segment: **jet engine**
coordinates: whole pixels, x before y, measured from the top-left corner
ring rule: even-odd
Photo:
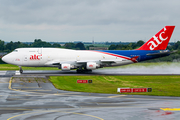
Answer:
[[[71,65],[69,64],[61,64],[61,70],[64,71],[69,71],[71,69]]]
[[[86,69],[91,70],[93,70],[97,68],[98,66],[98,64],[94,62],[87,62]]]

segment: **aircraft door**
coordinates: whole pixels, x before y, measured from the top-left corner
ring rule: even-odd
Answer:
[[[23,65],[28,65],[28,55],[24,55],[22,62]]]
[[[27,55],[24,56],[24,61],[27,61],[28,59]]]
[[[37,56],[38,64],[41,66],[42,63],[43,65],[42,60],[43,60],[42,57],[42,48],[38,48],[38,52]]]
[[[42,54],[42,48],[38,48],[38,54]]]
[[[80,56],[78,55],[76,59],[78,61],[80,61]]]
[[[139,58],[138,56],[137,61],[140,61],[141,56],[139,55],[138,54]]]

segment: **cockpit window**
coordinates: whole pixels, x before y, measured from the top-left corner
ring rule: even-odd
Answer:
[[[18,52],[18,50],[14,50],[13,52]]]

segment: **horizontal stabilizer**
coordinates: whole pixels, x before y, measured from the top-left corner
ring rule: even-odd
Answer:
[[[153,53],[145,54],[148,56],[154,56],[167,55],[175,52],[171,52],[167,50],[168,51],[161,51],[158,53]]]

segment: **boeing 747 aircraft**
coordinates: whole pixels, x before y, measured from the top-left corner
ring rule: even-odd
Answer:
[[[20,73],[23,73],[21,66],[36,67],[57,67],[62,70],[64,71],[68,71],[72,69],[77,69],[77,72],[84,72],[91,71],[98,68],[117,66],[120,66],[139,62],[147,60],[161,57],[170,55],[170,51],[165,49],[167,46],[172,34],[175,27],[176,26],[166,26],[161,30],[143,45],[139,48],[135,50],[75,50],[56,48],[20,48],[16,49],[12,52],[6,55],[2,58],[3,61],[10,64],[16,65],[20,67]]]

